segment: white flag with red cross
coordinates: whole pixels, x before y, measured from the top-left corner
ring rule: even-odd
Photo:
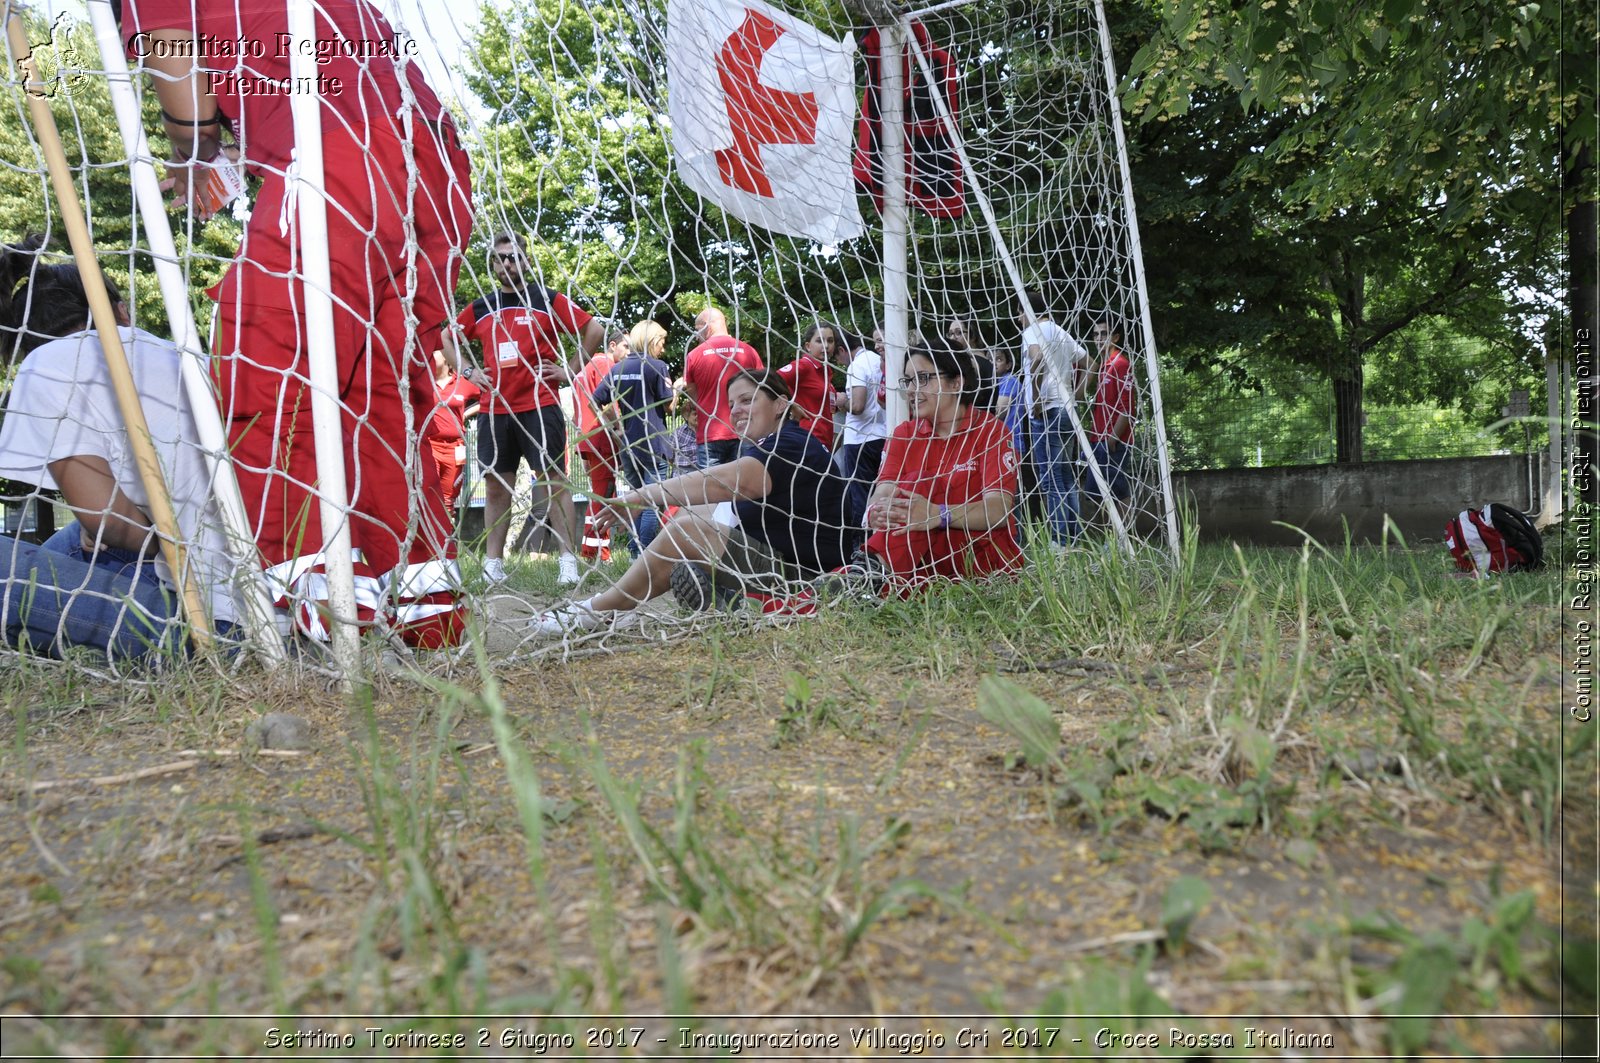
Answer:
[[[829,244],[860,235],[864,227],[856,200],[851,158],[855,111],[854,40],[837,40],[759,0],[669,0],[667,40],[668,96],[674,154],[679,173],[694,191],[744,222]]]

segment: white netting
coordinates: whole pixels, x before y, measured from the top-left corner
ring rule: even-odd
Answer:
[[[110,116],[117,71],[84,26],[29,26],[101,259],[129,291],[134,325],[182,341],[183,291],[210,337],[227,448],[242,491],[242,523],[261,554],[279,626],[338,631],[340,572],[323,551],[322,526],[349,528],[362,629],[448,640],[461,601],[474,601],[498,651],[524,654],[693,629],[683,605],[733,605],[768,619],[808,615],[834,598],[906,592],[929,579],[1015,571],[1025,542],[1173,547],[1153,365],[1096,10],[1086,2],[940,5],[904,22],[909,210],[903,264],[882,234],[886,73],[875,58],[892,38],[835,2],[779,9],[692,1],[509,4],[467,13],[430,0],[324,0],[310,55],[297,67],[292,3],[125,0],[119,36],[136,64],[122,91],[152,146],[133,159]],[[250,175],[245,197],[207,221],[204,210],[175,215],[176,255],[138,225],[128,180],[176,139],[208,156],[238,149]],[[17,75],[11,75],[1,196],[11,240],[38,229],[63,246]],[[321,107],[327,236],[307,206],[291,104]],[[312,425],[316,394],[338,398],[346,497],[318,470]],[[760,380],[727,381],[735,337],[784,378],[803,428],[777,429],[783,406]],[[932,432],[885,445],[895,475],[876,483],[877,444],[906,412]],[[1032,347],[1036,371],[996,382],[991,365]],[[199,25],[199,74],[172,43],[175,24]],[[1095,329],[1116,328],[1126,361],[1105,372]],[[241,562],[219,597],[247,599],[256,565]],[[484,392],[474,424],[471,393],[448,374],[457,358]],[[217,459],[225,448],[199,425],[184,444]],[[707,474],[689,473],[706,443],[729,463]],[[163,314],[152,267],[167,256],[169,306]],[[627,540],[658,540],[630,567]],[[1038,292],[1029,322],[1020,317],[1019,290]],[[318,521],[328,500],[342,503],[343,521]],[[306,347],[333,354],[321,379]],[[603,510],[595,496],[620,494],[629,506]],[[821,237],[783,235],[738,214]],[[439,484],[461,478],[447,514]],[[544,368],[567,360],[577,387]],[[588,607],[544,615],[574,595]],[[227,276],[215,306],[200,293]],[[324,247],[329,279],[313,280]],[[907,319],[895,316],[902,275]],[[319,327],[317,295],[332,299]]]

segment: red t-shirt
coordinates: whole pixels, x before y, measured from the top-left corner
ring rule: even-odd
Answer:
[[[540,362],[566,363],[559,341],[562,334],[579,335],[593,318],[565,296],[546,288],[534,287],[528,290],[526,304],[521,293],[497,291],[475,301],[459,314],[456,321],[468,338],[481,344],[484,368],[491,384],[486,410],[490,413],[520,413],[560,403],[558,390],[545,382],[539,372]]]
[[[934,437],[930,423],[918,419],[900,424],[887,442],[879,474],[879,483],[894,483],[910,493],[921,495],[937,505],[962,505],[977,501],[990,491],[1017,492],[1017,459],[1010,430],[994,416],[974,409],[956,433],[947,438]],[[960,578],[1017,568],[1023,559],[1012,518],[985,533],[953,528],[947,531],[878,531],[869,538],[866,548],[885,559],[896,575]]]
[[[727,395],[728,380],[742,369],[759,370],[764,364],[760,356],[753,347],[734,337],[720,336],[707,340],[694,348],[686,355],[684,375],[686,383],[694,389],[694,402],[697,410],[696,443],[735,439]]]
[[[576,449],[581,453],[603,458],[610,458],[614,452],[613,440],[602,428],[599,416],[592,402],[595,389],[613,366],[615,361],[604,351],[595,354],[573,379],[574,400],[578,435]]]
[[[222,114],[229,119],[250,164],[282,171],[288,164],[294,144],[288,87],[299,91],[302,87],[289,82],[291,53],[286,0],[124,0],[122,30],[129,57],[137,61],[159,46],[143,34],[160,29],[194,30],[196,37],[196,57],[202,71],[202,87],[216,94]],[[397,35],[385,17],[366,0],[318,0],[312,77],[319,79],[313,88],[320,95],[325,125],[336,122],[359,129],[388,122],[398,137],[404,129],[398,117],[404,102],[397,70],[399,60],[409,59],[406,77],[419,119],[437,123],[445,111],[424,77],[416,41]]]
[[[430,422],[429,435],[436,443],[452,447],[463,442],[465,430],[465,408],[479,401],[480,390],[476,385],[453,373],[447,382],[435,384],[436,404]]]
[[[790,388],[797,422],[826,446],[832,449],[835,431],[832,406],[834,391],[828,371],[824,365],[808,355],[803,354],[777,372]]]
[[[1134,394],[1130,363],[1120,349],[1113,348],[1101,369],[1098,384],[1091,408],[1090,442],[1102,442],[1109,439],[1111,428],[1120,415],[1128,417],[1127,423],[1117,437],[1122,443],[1132,442],[1132,424],[1134,413]]]

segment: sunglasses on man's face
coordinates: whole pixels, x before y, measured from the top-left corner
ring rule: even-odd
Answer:
[[[521,257],[520,253],[516,252],[497,252],[493,255],[498,261],[511,263],[519,261]]]

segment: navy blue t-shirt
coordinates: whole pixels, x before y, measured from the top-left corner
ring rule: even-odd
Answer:
[[[741,527],[750,536],[765,541],[779,555],[813,573],[830,571],[844,564],[856,544],[858,529],[848,528],[844,515],[845,484],[837,474],[829,450],[809,432],[787,419],[774,434],[740,448],[740,458],[752,457],[763,462],[772,488],[764,499],[734,503]]]
[[[619,408],[625,444],[634,454],[642,458],[649,451],[660,461],[671,456],[664,416],[671,394],[671,380],[666,364],[662,359],[631,353],[620,362],[613,366],[595,389],[593,399],[596,406],[604,406],[615,401]]]

